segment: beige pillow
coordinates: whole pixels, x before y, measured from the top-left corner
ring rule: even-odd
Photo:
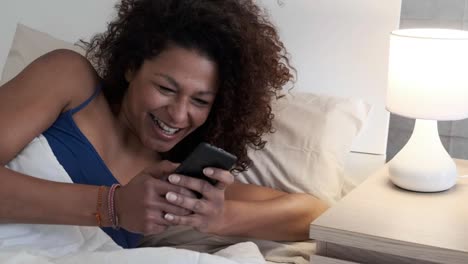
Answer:
[[[263,136],[268,142],[263,150],[250,150],[249,155],[253,162],[252,168],[236,176],[240,181],[275,188],[288,192],[312,194],[330,204],[334,203],[340,199],[344,182],[344,163],[346,155],[350,150],[352,142],[360,130],[370,109],[369,105],[360,100],[318,95],[310,93],[297,92],[287,94],[272,105],[275,116],[272,124],[277,132]]]
[[[37,31],[21,24],[18,24],[16,30],[10,51],[7,58],[1,78],[0,85],[2,85],[14,77],[24,69],[30,63],[42,55],[56,49],[69,49],[84,54],[84,50],[77,46],[59,39],[53,37],[45,33]]]

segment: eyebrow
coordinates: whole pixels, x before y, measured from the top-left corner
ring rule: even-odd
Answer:
[[[160,73],[155,73],[155,75],[162,77],[166,80],[172,85],[175,86],[179,91],[181,88],[181,87],[177,81],[175,79],[168,75]],[[215,93],[211,91],[202,91],[197,93],[202,95],[206,94],[211,95],[215,95]]]
[[[177,81],[171,77],[167,75],[159,73],[157,73],[153,74],[164,78],[165,79],[174,86],[178,89],[180,89],[181,88]]]

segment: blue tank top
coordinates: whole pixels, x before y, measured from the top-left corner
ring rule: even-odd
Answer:
[[[101,186],[99,185],[110,186],[118,182],[90,142],[80,130],[74,121],[72,116],[91,102],[100,92],[99,87],[90,98],[77,107],[61,114],[55,122],[43,133],[57,159],[69,175],[74,183]],[[118,244],[124,248],[133,248],[137,246],[142,236],[141,235],[129,232],[123,229],[115,230],[109,227],[101,229],[106,233]]]

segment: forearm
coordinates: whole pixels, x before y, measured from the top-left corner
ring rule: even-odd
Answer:
[[[95,216],[98,193],[98,186],[93,186],[53,182],[32,177],[1,167],[0,172],[1,183],[0,188],[0,223],[20,223],[53,224],[82,225],[90,226],[97,225],[97,221]],[[103,203],[105,206],[107,199],[107,188],[102,193]],[[103,224],[108,225],[107,218],[102,211],[100,216],[103,216]]]
[[[227,200],[225,204],[225,220],[221,229],[218,235],[237,236],[242,236],[262,239],[284,241],[298,241],[308,239],[308,232],[310,223],[328,208],[325,203],[310,195],[304,194],[288,194],[273,199],[262,201],[249,201]]]

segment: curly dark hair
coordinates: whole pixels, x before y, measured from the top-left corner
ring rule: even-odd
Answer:
[[[265,132],[272,132],[272,113],[270,103],[272,99],[279,96],[283,86],[293,79],[292,71],[284,45],[279,39],[276,29],[268,20],[266,13],[251,0],[122,0],[116,7],[118,11],[116,19],[109,23],[107,32],[95,35],[90,42],[84,42],[88,58],[94,65],[103,80],[103,92],[111,105],[119,105],[129,85],[124,76],[127,70],[137,71],[145,60],[153,58],[170,45],[177,45],[184,48],[195,50],[215,62],[218,68],[220,84],[214,104],[206,122],[167,153],[163,153],[165,158],[179,162],[201,141],[205,141],[229,151],[239,158],[235,170],[240,171],[245,170],[251,162],[247,155],[248,146],[258,149],[264,148],[265,142],[261,137]]]

